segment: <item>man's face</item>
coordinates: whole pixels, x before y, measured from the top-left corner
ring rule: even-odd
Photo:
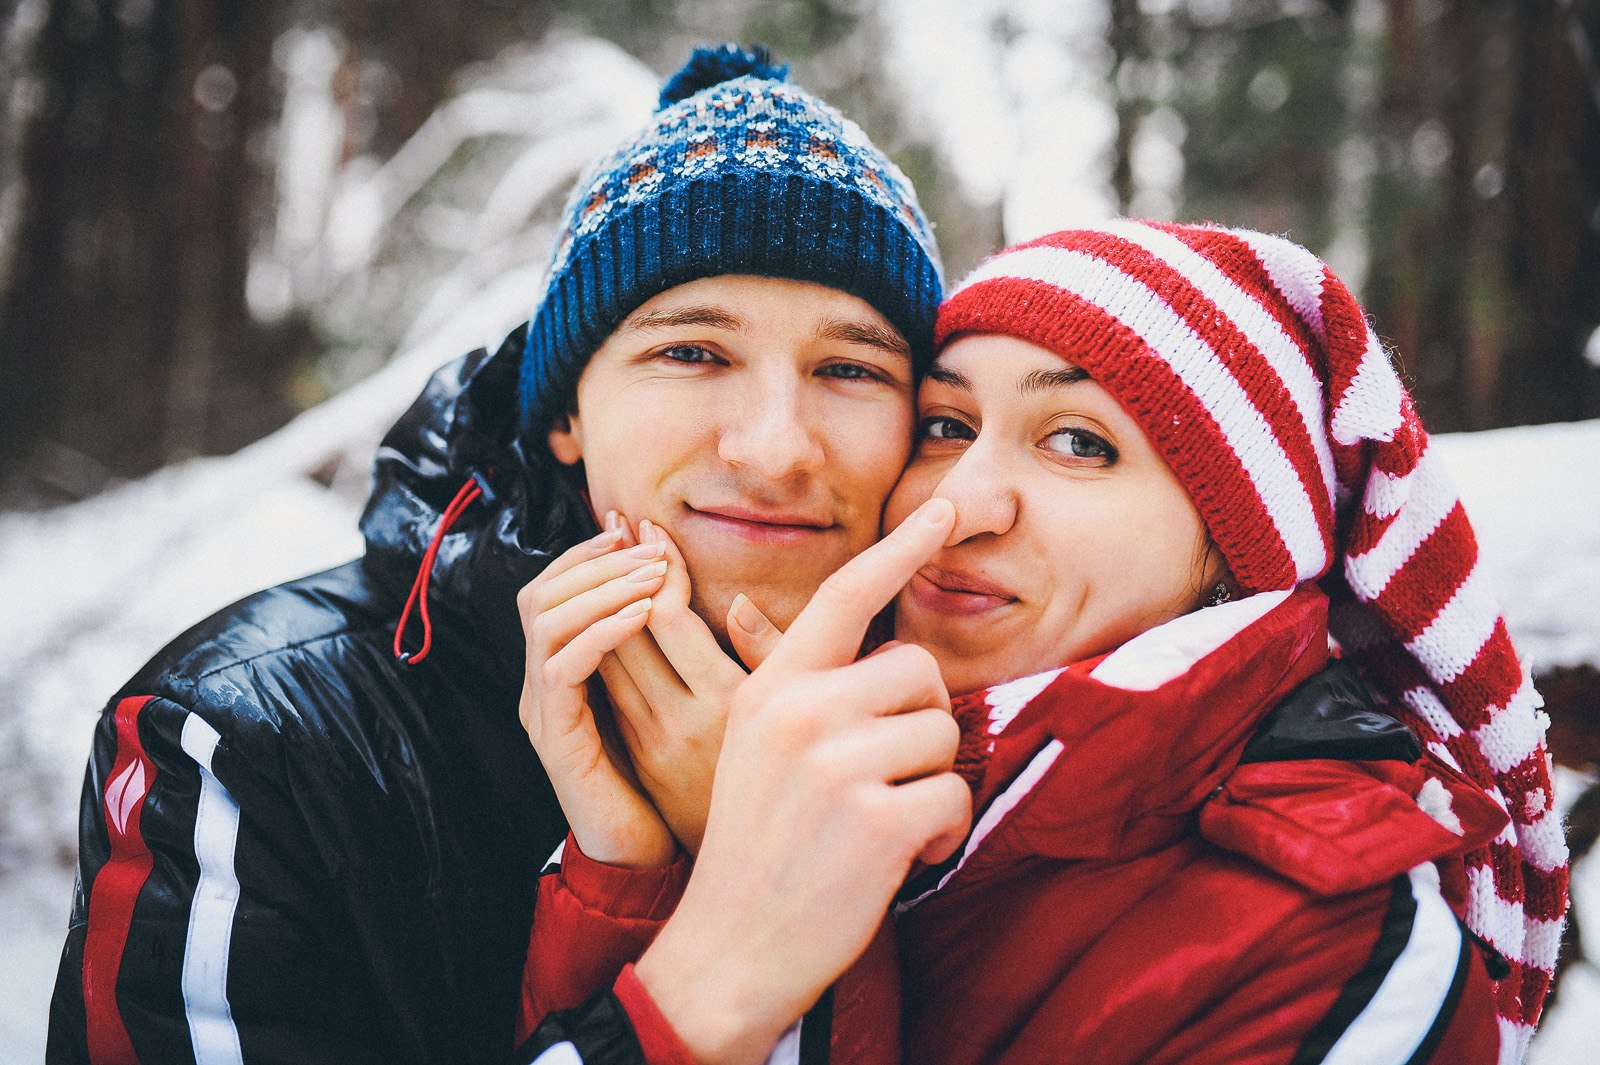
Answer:
[[[729,605],[743,591],[781,627],[789,624],[824,578],[877,539],[883,504],[909,457],[913,414],[912,369],[906,342],[881,314],[856,297],[814,283],[725,274],[689,282],[657,295],[630,314],[596,351],[578,382],[575,413],[548,434],[552,452],[564,463],[583,462],[593,509],[657,522],[675,538],[690,568],[696,610],[721,637]]]

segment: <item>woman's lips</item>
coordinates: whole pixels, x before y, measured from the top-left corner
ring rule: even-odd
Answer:
[[[687,506],[688,516],[720,532],[758,544],[785,544],[809,542],[835,528],[832,523],[805,514],[761,511],[737,507],[700,508]]]
[[[993,584],[971,576],[942,570],[930,566],[918,571],[907,586],[915,602],[924,609],[942,614],[962,616],[978,615],[1006,606],[1018,600]]]

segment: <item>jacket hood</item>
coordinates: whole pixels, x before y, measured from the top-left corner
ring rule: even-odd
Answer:
[[[515,600],[517,591],[559,553],[595,531],[592,517],[571,471],[557,462],[542,444],[529,445],[518,437],[518,381],[527,328],[519,327],[491,354],[481,348],[442,367],[382,441],[375,461],[374,486],[359,525],[368,549],[363,563],[372,579],[395,600],[395,623],[453,498],[476,477],[489,490],[469,505],[441,536],[426,591],[436,646],[448,645],[452,651],[491,655],[494,669],[522,669],[523,641]],[[407,629],[406,646],[416,647],[422,629],[414,617]]]

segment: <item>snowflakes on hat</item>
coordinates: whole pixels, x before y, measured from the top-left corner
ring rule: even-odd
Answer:
[[[930,259],[936,258],[934,239],[926,219],[909,205],[917,202],[908,178],[880,153],[857,124],[803,89],[778,79],[783,68],[757,62],[746,72],[732,61],[683,81],[649,127],[624,141],[597,161],[577,184],[564,212],[569,224],[558,239],[550,271],[552,275],[566,268],[575,242],[601,229],[611,218],[637,202],[666,193],[674,187],[714,175],[764,175],[794,173],[846,188],[906,222]],[[689,73],[693,60],[668,85]]]

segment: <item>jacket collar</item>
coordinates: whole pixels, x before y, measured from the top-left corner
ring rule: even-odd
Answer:
[[[520,676],[524,643],[515,601],[517,591],[559,553],[593,531],[592,517],[570,474],[541,443],[529,447],[517,434],[517,384],[526,330],[519,327],[492,355],[481,348],[437,370],[420,396],[384,437],[375,462],[374,485],[360,524],[367,548],[363,566],[396,604],[395,621],[450,500],[475,474],[485,479],[493,493],[469,506],[441,540],[431,571],[429,595],[437,653],[488,658],[480,666]]]

